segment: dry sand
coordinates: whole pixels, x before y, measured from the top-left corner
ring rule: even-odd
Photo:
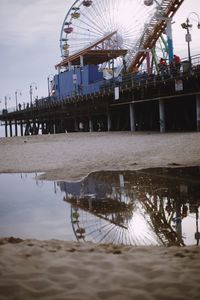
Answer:
[[[194,299],[199,300],[200,290],[199,280],[200,276],[200,248],[192,247],[183,249],[174,247],[169,248],[157,247],[116,247],[109,245],[82,244],[56,241],[49,242],[45,241],[28,240],[16,243],[14,239],[7,240],[2,239],[0,248],[1,264],[0,299],[27,300],[37,299],[50,300],[77,300],[81,299],[88,300],[106,299],[119,300],[143,300],[150,299],[183,300]]]
[[[92,171],[107,170],[134,170],[144,168],[164,166],[174,166],[178,165],[185,166],[195,166],[200,165],[200,133],[170,133],[166,134],[152,133],[137,133],[125,132],[107,133],[103,132],[101,133],[73,133],[52,135],[5,138],[0,138],[0,173],[17,172],[46,172],[43,178],[55,180],[77,180],[87,175]]]
[[[164,299],[169,300],[200,299],[200,248],[195,246],[182,248],[174,247],[169,248],[159,247],[130,247],[126,246],[98,245],[89,243],[81,244],[73,242],[55,241],[22,240],[14,238],[1,238],[0,243],[0,299],[26,300],[37,299],[67,300],[98,299],[123,300],[129,299],[140,300]],[[151,134],[125,133],[81,133],[26,137],[0,138],[0,172],[45,172],[44,178],[54,180],[58,179],[75,180],[82,178],[92,171],[103,170],[131,170],[150,167],[169,166],[200,166],[200,133],[171,133],[165,134],[153,133]]]

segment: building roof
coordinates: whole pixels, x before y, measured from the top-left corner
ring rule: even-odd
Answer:
[[[120,56],[125,56],[128,50],[122,49],[118,50],[88,50],[81,54],[82,57],[83,55],[83,60],[85,65],[94,64],[100,64],[104,62],[110,61],[112,59],[116,58]],[[77,54],[70,56],[58,64],[57,63],[56,68],[66,66],[69,62],[73,65],[80,65],[80,55],[78,52]]]
[[[85,65],[92,64],[101,64],[101,63],[109,61],[120,56],[124,56],[126,55],[128,50],[126,49],[103,49],[102,45],[105,40],[108,40],[112,38],[116,33],[116,31],[113,32],[103,37],[97,41],[85,48],[72,55],[65,58],[59,63],[54,67],[59,68],[67,66],[69,62],[73,65],[80,65],[80,59],[81,55],[83,57],[83,61]]]

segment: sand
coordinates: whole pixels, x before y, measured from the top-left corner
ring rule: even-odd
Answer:
[[[118,133],[120,132],[112,133],[102,132],[100,133],[73,133],[52,135],[4,138],[0,138],[0,173],[21,172],[45,172],[43,179],[54,180],[67,180],[74,181],[86,176],[91,172],[103,170],[134,170],[144,168],[154,167],[195,166],[200,165],[200,133],[168,133],[164,134],[154,133],[134,133],[128,132]]]
[[[56,300],[108,299],[112,300],[135,299],[142,300],[165,299],[169,300],[200,299],[200,287],[199,283],[200,273],[200,248],[196,246],[184,247],[145,247],[98,245],[90,243],[69,242],[52,240],[47,241],[29,240],[9,237],[0,239],[0,299],[29,300],[33,299]],[[200,166],[200,133],[169,133],[165,134],[153,133],[132,133],[128,132],[120,133],[115,133],[80,133],[39,136],[4,138],[0,138],[0,173],[15,172],[44,172],[43,178],[50,180],[62,179],[74,181],[84,177],[92,171],[103,170],[133,170],[143,168],[166,166]]]

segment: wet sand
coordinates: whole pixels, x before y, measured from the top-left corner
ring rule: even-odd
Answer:
[[[169,300],[199,299],[200,291],[199,279],[200,275],[200,247],[196,246],[186,247],[145,247],[98,245],[87,243],[80,243],[51,240],[50,241],[24,240],[13,238],[0,238],[0,299],[27,300],[27,299],[58,300],[106,299],[115,300],[130,299],[141,300],[164,299]],[[132,170],[153,167],[200,166],[200,133],[169,133],[165,134],[153,133],[81,133],[26,137],[0,138],[0,172],[44,172],[43,178],[53,180],[59,179],[72,180],[78,180],[93,171],[108,170]]]

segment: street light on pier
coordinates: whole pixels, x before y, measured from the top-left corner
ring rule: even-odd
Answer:
[[[7,104],[8,100],[11,100],[11,98],[10,94],[7,94],[5,97],[5,110],[7,110]]]
[[[37,89],[37,84],[34,82],[33,81],[30,85],[30,106],[32,106],[32,99],[33,93],[33,89],[34,87],[36,91]]]
[[[15,96],[16,106],[16,112],[18,109],[18,92],[21,97],[22,93],[21,90],[17,89],[15,92]]]
[[[47,79],[48,87],[48,96],[50,99],[51,94],[52,84],[53,78],[54,80],[54,76],[55,75],[52,74],[48,75]]]
[[[197,23],[198,21],[197,28],[200,29],[200,20],[199,15],[195,12],[190,12],[188,16],[185,23],[182,23],[181,26],[183,29],[186,29],[186,33],[185,37],[188,47],[188,53],[189,67],[189,71],[191,71],[192,62],[191,61],[191,56],[190,43],[192,40],[190,32],[190,30],[188,29],[192,28],[192,24],[190,22],[189,18],[192,14],[196,16],[197,18]]]

